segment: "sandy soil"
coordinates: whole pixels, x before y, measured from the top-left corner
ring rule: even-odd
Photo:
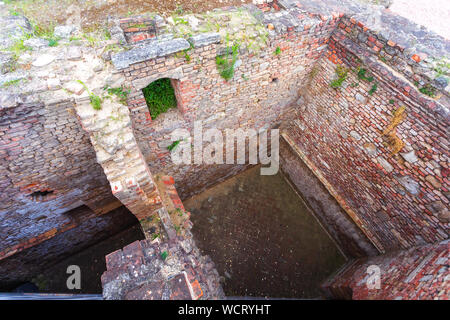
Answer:
[[[450,0],[394,0],[389,9],[393,12],[406,18],[420,25],[424,26],[447,39],[450,39],[450,30],[449,26],[450,18]]]

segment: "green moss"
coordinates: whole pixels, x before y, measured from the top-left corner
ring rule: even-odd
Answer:
[[[166,251],[163,252],[162,251],[160,255],[162,259],[162,260],[166,260],[166,259],[168,256],[168,252]]]
[[[274,52],[274,55],[278,55],[281,54],[281,48],[279,47],[278,46]]]
[[[155,81],[142,90],[151,116],[153,120],[160,114],[165,112],[171,108],[175,108],[177,105],[177,103],[174,90],[168,78],[164,78]]]

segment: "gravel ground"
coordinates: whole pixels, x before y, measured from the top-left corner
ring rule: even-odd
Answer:
[[[406,18],[416,23],[424,26],[447,39],[450,39],[450,30],[449,26],[450,18],[450,0],[394,0],[389,9],[393,12]]]

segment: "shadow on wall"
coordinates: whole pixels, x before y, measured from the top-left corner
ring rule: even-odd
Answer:
[[[22,283],[30,281],[39,274],[48,272],[53,266],[69,257],[74,256],[92,246],[109,238],[127,229],[134,228],[130,235],[124,236],[116,241],[112,241],[109,246],[101,246],[96,250],[91,250],[88,255],[84,254],[79,259],[79,263],[93,268],[85,274],[85,278],[89,278],[88,273],[95,273],[97,268],[100,268],[97,280],[93,280],[94,284],[87,289],[94,287],[97,281],[101,293],[100,274],[106,269],[104,259],[105,255],[130,243],[144,238],[139,226],[139,222],[132,213],[122,206],[106,214],[89,219],[78,226],[30,248],[13,255],[0,261],[0,291],[10,291]],[[76,220],[85,215],[94,214],[87,206],[81,206],[64,214]],[[66,266],[58,275],[54,273],[47,276],[47,283],[52,283],[52,277],[66,279]],[[45,283],[40,283],[40,291],[45,290]],[[76,259],[71,258],[71,264],[78,264]],[[83,290],[76,293],[96,293]]]

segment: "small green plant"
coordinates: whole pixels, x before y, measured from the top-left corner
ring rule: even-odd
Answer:
[[[173,17],[174,23],[176,24],[180,24],[187,25],[189,24],[188,21],[187,21],[184,19],[180,17],[174,16]]]
[[[112,36],[111,38],[111,34],[108,28],[105,27],[103,30],[103,33],[105,40],[111,40]]]
[[[216,57],[216,62],[217,68],[221,77],[228,81],[233,78],[234,74],[234,70],[239,50],[239,45],[240,44],[236,43],[231,47],[231,53],[229,47],[227,47],[227,53]]]
[[[78,83],[82,84],[85,89],[88,93],[89,95],[90,103],[92,106],[94,110],[101,110],[102,99],[98,96],[92,93],[87,87],[81,80],[77,80]]]
[[[34,36],[39,37],[45,39],[49,42],[49,47],[54,47],[58,45],[61,38],[54,35],[54,24],[47,25],[49,26],[35,25],[33,27],[33,32]]]
[[[54,47],[58,45],[58,39],[54,38],[50,38],[52,39],[48,39],[49,43],[48,45],[51,47]]]
[[[189,52],[190,49],[185,49],[187,50],[183,50],[184,57],[187,62],[189,63],[191,61],[191,57],[188,52]]]
[[[25,39],[21,38],[23,39],[17,39],[13,44],[13,45],[8,48],[8,51],[12,52],[14,56],[14,59],[17,60],[21,54],[25,52],[26,51],[32,51],[32,48],[24,45],[24,41]]]
[[[368,93],[369,95],[373,95],[373,93],[375,93],[377,89],[377,83],[375,83],[375,85],[374,83]]]
[[[442,58],[438,61],[437,61],[435,66],[433,69],[436,73],[437,71],[436,77],[446,76],[446,77],[450,76],[450,62],[448,62],[448,59]]]
[[[20,15],[19,12],[15,11],[17,10],[11,9],[10,8],[9,13],[10,15],[15,16],[19,16]]]
[[[166,251],[163,252],[162,251],[160,255],[162,259],[162,260],[166,260],[166,259],[168,256],[168,252]]]
[[[281,48],[279,47],[277,47],[274,52],[274,55],[280,55],[281,53]]]
[[[370,82],[372,82],[374,80],[373,76],[368,76],[366,75],[367,71],[367,69],[363,68],[358,68],[357,73],[357,75],[360,80],[364,80]]]
[[[338,77],[337,79],[333,80],[330,84],[331,87],[335,89],[340,87],[346,79],[348,74],[348,69],[340,65],[336,67],[335,72]]]
[[[127,98],[130,92],[130,89],[126,90],[125,91],[122,87],[114,88],[113,88],[106,86],[104,88],[108,93],[108,94],[117,96],[119,100],[122,104],[126,105],[127,101]]]
[[[394,104],[396,102],[392,99],[390,99],[389,102],[390,104]]]
[[[427,84],[419,88],[420,84],[418,81],[414,81],[414,85],[417,87],[418,87],[419,92],[420,92],[426,95],[431,97],[435,97],[436,95],[436,91],[434,87],[433,87],[429,84]]]
[[[145,99],[150,112],[151,118],[154,119],[160,114],[165,112],[171,108],[176,108],[177,104],[174,90],[171,84],[170,79],[166,78],[162,78],[155,81],[150,84],[142,90]]]
[[[160,234],[158,233],[153,233],[152,236],[152,240],[156,240],[155,239],[160,237]]]
[[[182,5],[178,5],[177,3],[175,10],[174,11],[175,13],[180,15],[184,13],[184,9]]]
[[[170,151],[171,151],[175,149],[181,141],[182,140],[178,140],[176,141],[175,141],[170,145],[166,148]]]
[[[433,88],[430,84],[426,84],[426,85],[420,88],[419,89],[420,92],[430,97],[434,97],[436,96],[436,92],[435,88]]]
[[[354,82],[350,84],[350,87],[354,88],[355,87],[359,86],[359,83],[358,82]]]

